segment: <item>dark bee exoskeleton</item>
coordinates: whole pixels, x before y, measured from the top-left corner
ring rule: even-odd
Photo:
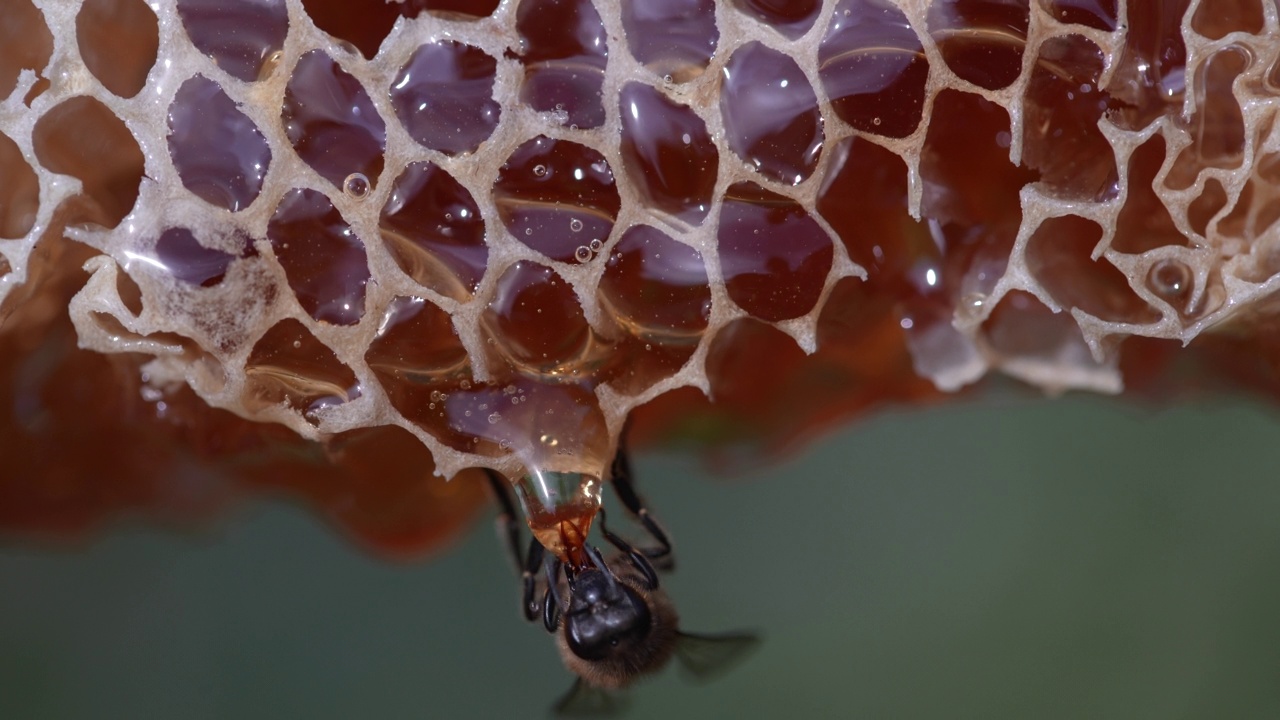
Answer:
[[[557,713],[575,715],[609,714],[622,708],[622,700],[611,693],[663,668],[674,656],[694,678],[704,679],[729,666],[759,642],[754,635],[699,636],[681,632],[676,608],[660,587],[655,561],[663,570],[672,567],[671,543],[631,487],[629,462],[621,449],[613,464],[611,482],[619,498],[657,544],[654,548],[637,549],[610,530],[600,503],[600,479],[584,473],[530,473],[514,482],[528,524],[534,536],[522,565],[524,615],[531,622],[540,617],[546,629],[556,635],[562,661],[578,678],[570,692],[556,705]],[[520,535],[509,490],[512,483],[491,470],[488,476],[501,507],[500,527],[518,560],[521,554]],[[607,562],[586,538],[597,516],[602,536],[620,552]]]

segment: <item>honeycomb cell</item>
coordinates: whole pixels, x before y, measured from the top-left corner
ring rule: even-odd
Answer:
[[[413,0],[404,4],[410,7],[416,6],[421,7],[424,11],[447,18],[465,20],[474,20],[491,16],[500,4],[500,0]]]
[[[24,237],[32,228],[36,219],[39,203],[39,181],[34,171],[26,161],[16,143],[6,135],[0,133],[0,238],[14,239]]]
[[[128,311],[138,317],[143,311],[143,298],[141,289],[125,268],[126,271],[116,273],[116,290],[121,301]]]
[[[621,205],[613,174],[605,158],[594,149],[577,143],[540,136],[518,147],[500,170],[493,192],[499,215],[506,228],[516,239],[554,260],[568,262],[577,259],[578,248],[590,247],[593,241],[606,242]]]
[[[36,156],[41,165],[53,172],[71,175],[82,181],[84,194],[92,201],[73,218],[72,222],[93,223],[114,228],[130,211],[137,200],[139,187],[144,170],[144,157],[135,139],[121,120],[98,100],[80,95],[67,100],[48,111],[37,121],[33,134],[33,143]]]
[[[699,77],[705,70],[716,49],[719,33],[715,20],[715,0],[621,0],[621,15],[627,43],[633,57],[655,73],[677,83],[682,83]]]
[[[867,270],[867,283],[882,296],[899,301],[917,294],[917,287],[909,280],[932,269],[937,273],[941,270],[942,249],[933,240],[923,222],[911,218],[908,209],[907,167],[898,155],[863,138],[853,137],[842,141],[835,149],[818,201],[817,210],[830,223],[838,238],[843,241],[851,259]]]
[[[1217,179],[1209,178],[1205,183],[1203,191],[1187,208],[1188,221],[1193,231],[1205,238],[1208,224],[1215,215],[1224,208],[1228,200],[1225,190]]]
[[[1178,229],[1165,204],[1155,192],[1155,179],[1165,159],[1166,145],[1161,135],[1155,134],[1131,154],[1129,164],[1128,195],[1117,218],[1114,236],[1110,247],[1120,252],[1138,254],[1154,248],[1169,245],[1185,245],[1187,239]]]
[[[385,124],[359,81],[344,71],[324,51],[314,50],[302,56],[294,70],[285,92],[282,110],[282,120],[287,136],[300,157],[339,190],[350,173],[362,173],[374,184],[383,167],[385,142]]]
[[[773,28],[785,37],[793,40],[802,36],[811,28],[821,9],[821,0],[734,0],[734,5],[745,14]]]
[[[461,435],[451,427],[444,402],[452,391],[471,386],[468,355],[457,336],[449,313],[422,298],[400,297],[390,303],[380,325],[378,334],[370,345],[365,358],[393,407],[407,419],[454,449],[474,451],[473,437]]]
[[[408,166],[396,180],[389,198],[380,215],[380,229],[383,242],[401,269],[417,283],[442,295],[466,302],[477,288],[485,270],[488,259],[484,222],[472,195],[444,170],[429,162],[418,162]]]
[[[510,266],[498,280],[494,294],[481,318],[484,330],[500,352],[519,370],[536,375],[555,375],[579,372],[589,365],[594,339],[572,287],[550,268],[536,263],[521,261]]]
[[[1262,7],[1258,0],[1202,0],[1192,18],[1191,27],[1197,33],[1212,40],[1218,40],[1233,32],[1243,32],[1255,35],[1262,34],[1264,23]]]
[[[1114,111],[1111,120],[1124,129],[1138,130],[1147,126],[1156,118],[1173,108],[1180,107],[1186,87],[1185,67],[1186,49],[1180,26],[1191,0],[1162,0],[1149,3],[1132,3],[1128,5],[1127,31],[1114,74],[1106,89],[1112,95]]]
[[[697,349],[695,343],[669,344],[628,334],[620,337],[612,347],[614,361],[599,373],[611,389],[625,396],[635,396],[650,390],[654,385],[676,374],[688,361]]]
[[[282,49],[288,29],[288,20],[285,0],[177,0],[177,10],[187,34],[195,47],[231,76],[247,82],[253,82],[265,76],[272,68],[271,57]]]
[[[720,98],[720,107],[724,120],[727,141],[733,151],[765,176],[787,184],[798,184],[810,175],[817,165],[824,137],[821,117],[814,92],[800,68],[792,59],[757,42],[751,42],[738,49],[725,66]]]
[[[959,77],[985,89],[996,90],[1012,84],[1020,74],[1029,21],[1030,5],[1026,0],[939,0],[930,4],[927,19],[928,29],[948,67]]]
[[[706,359],[706,373],[709,380],[715,409],[747,427],[756,428],[768,427],[775,422],[772,412],[787,405],[786,396],[795,392],[794,383],[812,375],[803,371],[805,354],[792,338],[774,327],[750,318],[740,318],[719,329],[712,340]],[[781,412],[776,420],[791,422],[796,416]]]
[[[1007,256],[1021,219],[1020,188],[1037,179],[1037,174],[1009,162],[1009,116],[1001,106],[977,96],[949,90],[938,93],[920,161],[920,177],[925,182],[921,213],[956,242],[970,243],[984,236],[992,239],[998,236]],[[979,184],[971,178],[983,178]]]
[[[1102,228],[1095,223],[1076,216],[1049,218],[1040,224],[1028,242],[1026,253],[1028,267],[1040,285],[1064,308],[1078,308],[1098,318],[1110,321],[1141,324],[1157,321],[1160,315],[1133,291],[1125,275],[1103,258],[1093,259],[1092,254],[1102,235]]]
[[[301,307],[314,319],[338,325],[355,325],[364,314],[366,286],[370,277],[363,243],[323,193],[307,189],[296,189],[285,194],[268,225],[268,236],[275,254]]]
[[[599,476],[610,461],[611,444],[607,426],[595,395],[589,387],[576,383],[548,383],[525,377],[515,377],[501,383],[487,384],[473,383],[450,392],[441,400],[457,438],[470,438],[471,451],[511,451],[532,475],[547,472],[581,472]]]
[[[1217,228],[1219,236],[1246,239],[1252,242],[1258,238],[1258,231],[1266,228],[1257,226],[1255,223],[1258,218],[1253,207],[1254,196],[1258,189],[1257,179],[1251,179],[1243,188],[1232,210],[1220,220]]]
[[[1090,351],[1073,316],[1066,312],[1055,313],[1030,294],[1020,291],[1013,291],[1004,296],[983,325],[984,339],[993,351],[1006,358],[1013,358],[1024,361],[1036,361],[1080,367],[1091,367],[1095,364]]]
[[[425,147],[449,154],[473,152],[491,135],[499,120],[501,106],[492,96],[497,60],[477,48],[455,41],[443,41],[421,45],[402,68],[392,83],[390,97],[397,116],[413,138]]]
[[[1117,27],[1117,16],[1116,0],[1049,0],[1046,4],[1051,17],[1064,24],[1076,24],[1109,32],[1114,31]]]
[[[350,3],[343,0],[303,0],[302,4],[306,14],[318,28],[347,43],[367,59],[375,56],[383,42],[402,13],[400,4],[375,2],[363,4],[359,12],[352,12]]]
[[[0,99],[7,98],[16,86],[19,73],[24,68],[40,73],[48,63],[53,47],[53,39],[42,13],[28,0],[7,0],[4,10],[4,22],[0,22]]]
[[[633,335],[663,342],[695,342],[708,325],[711,308],[711,296],[703,257],[696,249],[672,239],[658,229],[645,225],[637,225],[626,231],[611,252],[599,285],[599,295],[615,318]]]
[[[293,319],[285,319],[269,329],[255,345],[245,364],[244,406],[252,412],[259,412],[269,407],[283,404],[300,413],[312,424],[318,424],[317,411],[353,400],[361,395],[354,373],[339,361],[331,349],[323,344],[301,323]]]
[[[1004,275],[1022,217],[1020,191],[1037,177],[1035,172],[1011,164],[1007,150],[1011,139],[1008,116],[1002,107],[974,95],[946,90],[937,96],[921,156],[920,172],[923,183],[922,215],[927,221],[906,227],[907,241],[901,287],[909,290],[899,309],[916,359],[935,356],[931,377],[939,378],[959,373],[979,362],[970,341],[953,329],[954,318],[979,315],[1000,278]]]
[[[190,191],[212,205],[236,212],[250,205],[261,191],[271,160],[271,151],[265,138],[252,121],[239,110],[218,84],[198,74],[184,83],[178,90],[168,112],[168,142],[171,158],[184,186]]]
[[[687,106],[674,103],[649,85],[633,82],[624,86],[619,95],[620,115],[622,123],[621,153],[627,174],[650,206],[693,224],[701,224],[709,211],[716,183],[719,155],[703,121]]]
[[[232,262],[239,257],[246,257],[254,253],[249,236],[241,236],[245,248],[240,256],[204,246],[188,228],[174,227],[164,231],[157,240],[155,250],[155,261],[163,267],[168,274],[187,284],[206,288],[218,285],[223,279]]]
[[[818,67],[819,77],[837,115],[857,130],[897,138],[906,137],[916,130],[922,117],[928,66],[920,41],[903,12],[888,0],[842,0],[835,7],[829,29],[818,50]]]
[[[76,36],[80,53],[85,65],[109,92],[124,98],[134,97],[144,87],[148,73],[156,61],[159,44],[159,26],[157,16],[143,0],[85,0],[76,17]]]
[[[1232,169],[1241,166],[1246,139],[1243,114],[1231,88],[1237,76],[1247,70],[1251,62],[1252,52],[1239,46],[1229,46],[1213,53],[1197,71],[1197,109],[1192,116],[1189,129],[1192,135],[1192,144],[1181,152],[1165,180],[1166,185],[1174,189],[1184,189],[1190,187],[1204,168],[1210,167]]]
[[[301,0],[305,11],[317,27],[351,46],[366,59],[373,58],[399,18],[413,19],[424,11],[451,19],[472,20],[492,15],[500,0],[398,0],[394,2],[379,2],[361,3],[357,12],[352,11],[352,3],[347,0]]]
[[[722,272],[729,296],[738,306],[753,316],[766,321],[779,321],[800,317],[812,310],[817,303],[832,265],[834,252],[831,240],[818,223],[814,221],[798,203],[751,183],[738,183],[728,188],[722,208],[717,243]]]
[[[590,0],[521,0],[517,11],[516,28],[521,38],[523,51],[520,58],[526,69],[520,95],[521,101],[538,111],[561,113],[562,123],[580,128],[593,128],[602,125],[605,119],[602,88],[607,56],[607,35],[600,17]]]
[[[1068,200],[1103,201],[1119,194],[1118,177],[1113,150],[1097,125],[1107,107],[1107,98],[1097,83],[1104,66],[1103,54],[1092,42],[1078,35],[1051,38],[1042,44],[1026,90],[1024,107],[1023,163],[1040,172],[1040,187],[1049,194]]]

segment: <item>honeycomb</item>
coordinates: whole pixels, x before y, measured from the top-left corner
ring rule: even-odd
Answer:
[[[299,477],[334,464],[335,448],[371,436],[413,460],[397,473],[538,469],[602,474],[630,414],[645,407],[640,434],[697,426],[711,414],[777,445],[884,400],[921,401],[959,390],[996,371],[1052,392],[1149,386],[1178,346],[1190,344],[1232,378],[1276,391],[1272,321],[1280,279],[1280,139],[1274,99],[1280,91],[1280,9],[1258,0],[722,0],[419,0],[351,5],[333,0],[6,0],[0,52],[0,357],[18,401],[35,357],[91,387],[63,400],[35,399],[97,444],[222,442],[182,457],[241,457],[269,444],[309,456]],[[45,431],[11,418],[0,436],[14,448]],[[98,430],[135,415],[152,424],[117,437]],[[68,484],[95,468],[66,469]]]

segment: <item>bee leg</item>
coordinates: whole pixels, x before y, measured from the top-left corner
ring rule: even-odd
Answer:
[[[561,601],[558,589],[559,576],[562,568],[562,562],[557,558],[549,558],[544,562],[547,579],[547,587],[543,597],[542,605],[543,625],[548,632],[553,633],[558,629],[560,617]]]
[[[643,549],[643,554],[652,560],[657,560],[660,567],[667,572],[674,568],[674,557],[670,540],[663,529],[652,517],[632,485],[632,470],[627,452],[620,446],[612,465],[611,482],[621,502],[638,520],[659,547]]]
[[[657,589],[659,582],[657,574],[647,555],[635,548],[619,536],[607,529],[605,509],[601,508],[598,513],[601,532],[614,547],[628,556],[632,564],[644,577],[647,586],[649,590]]]
[[[498,536],[508,547],[508,552],[522,580],[522,612],[527,621],[534,622],[542,611],[536,598],[537,573],[543,562],[544,548],[536,539],[531,539],[527,552],[521,550],[520,516],[516,511],[510,492],[510,485],[499,473],[486,468],[485,473],[500,510],[496,521]]]
[[[544,556],[544,547],[535,539],[531,539],[522,573],[523,595],[522,605],[525,619],[530,622],[535,622],[541,609],[536,597],[538,567],[543,564]]]

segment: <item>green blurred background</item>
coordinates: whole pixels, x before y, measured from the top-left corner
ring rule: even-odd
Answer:
[[[744,477],[713,478],[693,456],[644,454],[636,457],[642,490],[675,539],[680,567],[667,583],[689,630],[759,629],[767,639],[759,652],[735,671],[707,686],[690,686],[673,670],[633,691],[630,718],[847,717],[876,718],[1279,718],[1280,710],[1280,423],[1273,412],[1244,403],[1187,406],[1155,413],[1093,396],[1050,401],[997,400],[920,412],[883,414],[816,442],[806,453]],[[128,525],[74,551],[0,545],[0,718],[538,718],[570,682],[547,635],[517,618],[517,581],[487,520],[443,556],[415,565],[390,565],[364,555],[299,508],[272,502],[243,509],[214,531],[191,536]]]

